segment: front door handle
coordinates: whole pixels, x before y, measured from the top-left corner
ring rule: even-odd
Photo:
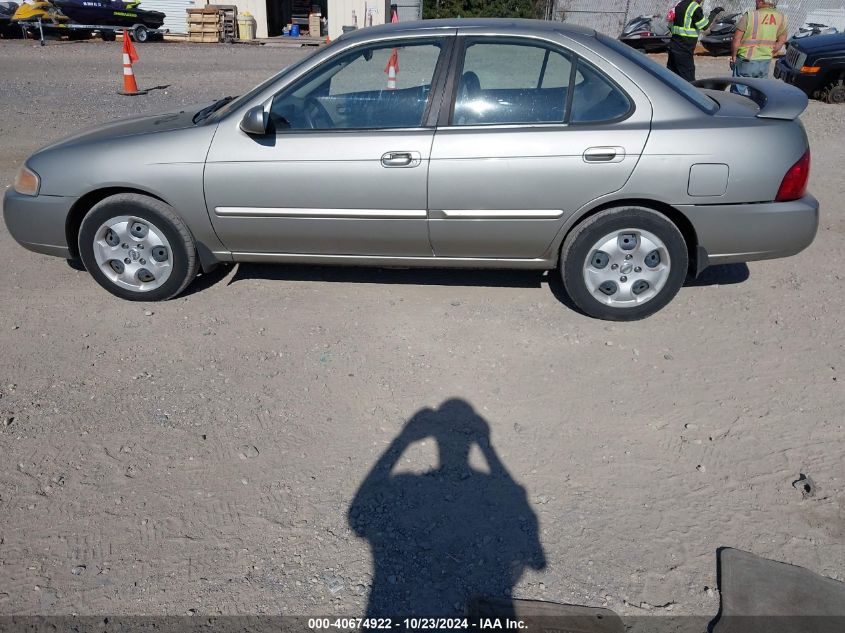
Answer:
[[[593,163],[601,162],[605,163],[610,162],[621,162],[625,156],[625,150],[621,147],[592,147],[585,150],[583,154],[583,161]]]
[[[390,168],[415,167],[421,163],[421,157],[419,152],[402,151],[386,152],[381,158],[381,162],[382,166]]]

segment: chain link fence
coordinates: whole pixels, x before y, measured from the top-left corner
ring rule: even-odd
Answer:
[[[555,0],[551,19],[585,26],[615,37],[620,34],[626,22],[640,15],[657,15],[664,17],[677,2],[670,0]],[[837,27],[841,31],[845,31],[845,0],[779,0],[777,8],[787,16],[790,36],[796,31],[800,25],[807,21],[817,22]],[[754,8],[754,0],[704,0],[702,4],[706,15],[712,8],[721,7],[728,13],[740,13]]]

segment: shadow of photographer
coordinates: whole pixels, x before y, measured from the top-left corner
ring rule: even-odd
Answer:
[[[531,509],[525,491],[510,475],[491,444],[489,424],[465,401],[452,398],[435,410],[426,408],[416,413],[377,461],[361,485],[348,511],[348,522],[356,534],[369,542],[373,559],[374,575],[366,613],[367,617],[421,617],[465,615],[468,602],[475,596],[496,596],[508,601],[513,588],[527,568],[542,570],[547,562],[539,537],[537,517]],[[430,438],[437,444],[439,466],[422,474],[392,473],[409,446]],[[470,450],[476,444],[487,463],[488,473],[470,466]]]

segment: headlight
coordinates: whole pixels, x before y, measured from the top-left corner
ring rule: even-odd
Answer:
[[[14,182],[14,190],[20,194],[31,196],[37,196],[40,188],[40,177],[25,165],[19,169]]]

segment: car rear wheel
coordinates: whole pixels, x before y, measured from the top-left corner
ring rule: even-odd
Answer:
[[[686,277],[688,262],[687,246],[682,234],[674,224],[662,214],[644,207],[619,207],[605,210],[588,218],[574,228],[564,241],[560,259],[560,269],[565,287],[572,300],[584,313],[600,319],[626,321],[642,319],[660,310],[677,294]]]
[[[119,194],[105,199],[93,207],[83,219],[79,234],[79,252],[86,268],[98,283],[111,293],[128,300],[147,301],[166,300],[179,294],[196,277],[198,266],[195,243],[187,227],[168,205],[159,200],[136,194]]]

